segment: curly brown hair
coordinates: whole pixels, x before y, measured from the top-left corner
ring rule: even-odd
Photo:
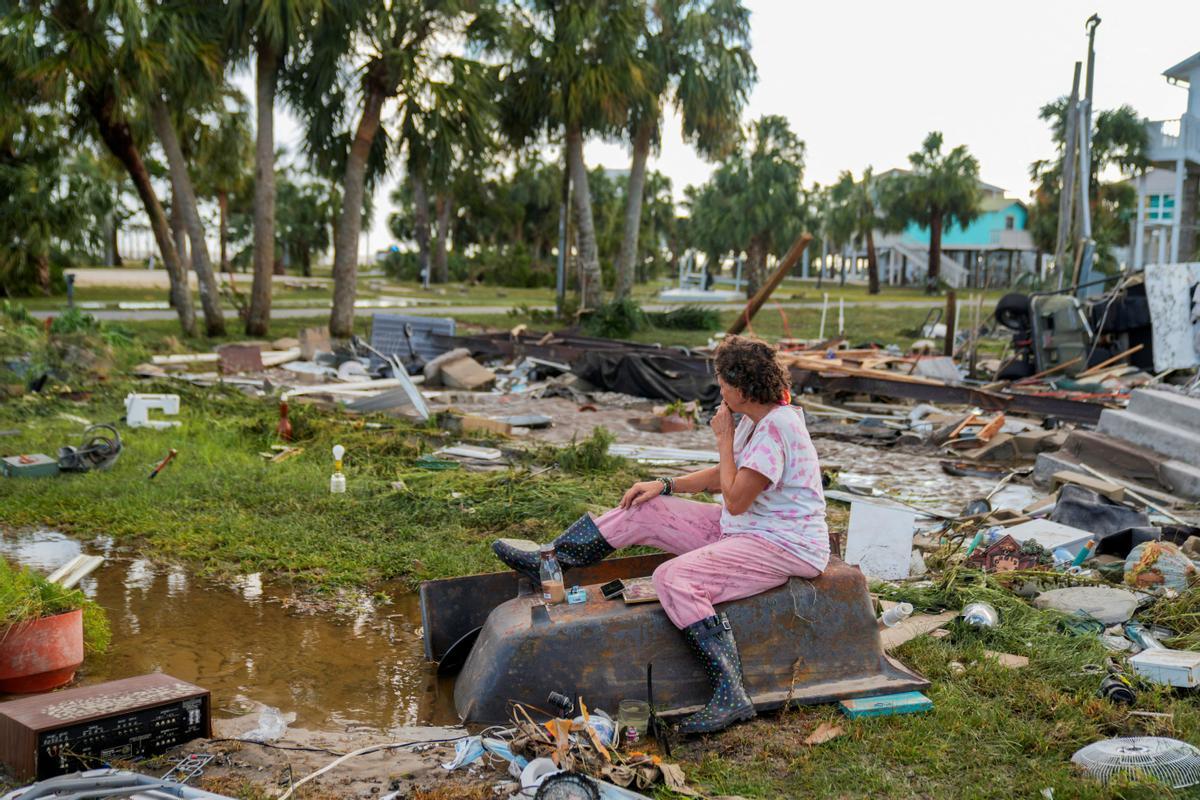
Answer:
[[[748,400],[760,403],[779,403],[791,386],[788,375],[778,361],[776,350],[764,342],[738,336],[731,336],[724,339],[715,351],[715,366],[717,374],[728,384],[742,392]]]

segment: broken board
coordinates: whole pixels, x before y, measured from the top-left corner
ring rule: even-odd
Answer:
[[[845,561],[849,564],[856,565],[869,577],[887,580],[896,580],[908,577],[911,560],[912,544],[916,513],[906,509],[899,509],[868,502],[852,502],[846,545]]]

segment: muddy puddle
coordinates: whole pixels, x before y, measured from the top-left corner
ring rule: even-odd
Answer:
[[[409,592],[389,591],[393,602],[377,604],[369,597],[357,595],[333,598],[315,610],[285,590],[264,586],[260,575],[245,575],[225,584],[199,579],[179,567],[160,564],[129,554],[104,537],[82,542],[52,531],[4,532],[0,536],[0,555],[47,575],[79,553],[104,555],[107,561],[79,587],[107,610],[113,634],[111,651],[102,658],[90,658],[76,682],[83,685],[159,671],[210,689],[216,717],[233,719],[269,705],[296,716],[294,726],[323,731],[385,732],[413,724],[455,724],[450,682],[439,681],[424,661],[417,596]]]

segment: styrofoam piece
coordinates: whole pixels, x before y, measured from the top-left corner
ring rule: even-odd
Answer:
[[[172,394],[143,394],[133,393],[126,396],[125,401],[126,413],[125,420],[127,425],[132,428],[151,428],[159,430],[181,425],[180,421],[150,419],[149,412],[153,409],[157,409],[168,415],[178,415],[180,407],[180,399],[178,395]]]
[[[1036,519],[1004,529],[1005,533],[1012,536],[1015,541],[1022,543],[1030,539],[1034,540],[1052,553],[1055,549],[1064,548],[1075,556],[1093,535],[1088,531],[1043,519]]]
[[[894,508],[868,502],[853,502],[851,506],[845,557],[846,563],[858,566],[866,576],[886,580],[897,580],[909,577],[916,515],[912,510]]]
[[[434,456],[453,456],[457,457],[491,461],[500,459],[504,454],[499,449],[460,444],[442,448],[434,452]]]

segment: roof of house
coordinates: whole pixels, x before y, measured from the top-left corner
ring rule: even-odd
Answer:
[[[1162,74],[1166,77],[1184,83],[1188,82],[1192,73],[1200,64],[1200,51],[1181,62],[1166,70]]]
[[[998,196],[987,196],[982,199],[980,205],[980,210],[984,212],[1000,211],[1008,208],[1015,204],[1026,208],[1025,204],[1020,199]]]

